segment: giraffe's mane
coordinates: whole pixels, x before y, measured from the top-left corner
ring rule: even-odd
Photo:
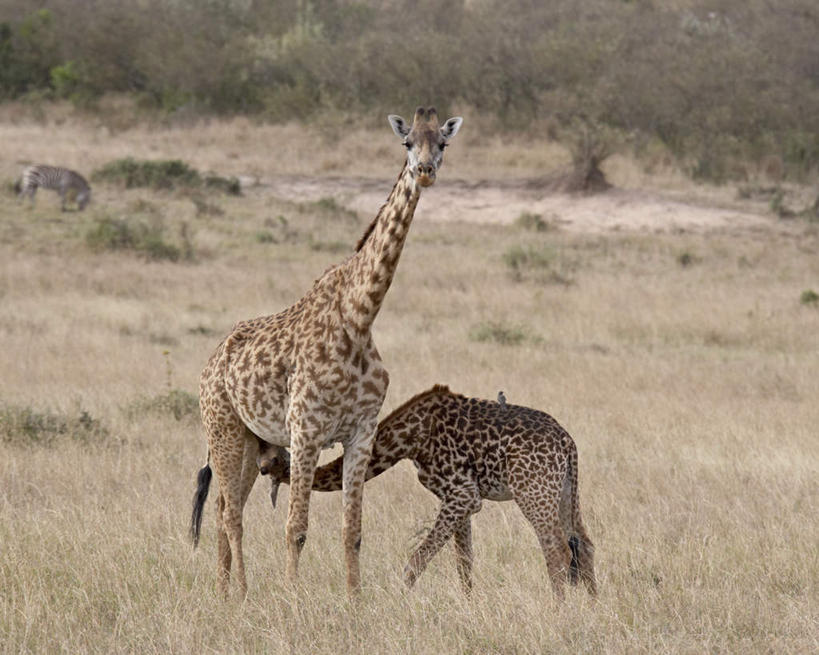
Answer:
[[[370,223],[356,244],[355,251],[358,252],[362,249],[369,238],[374,231],[376,226],[389,202],[385,202],[381,207],[374,218]],[[403,176],[406,168],[406,161],[396,181],[390,194],[390,197]]]
[[[417,394],[392,411],[389,415],[382,420],[380,424],[385,425],[410,407],[433,395],[447,395],[457,397],[462,395],[451,391],[447,385],[436,384],[431,388]]]
[[[381,212],[380,209],[376,216],[371,222],[368,226],[363,234],[360,238],[356,245],[355,250],[357,253],[361,250],[371,234],[374,230],[377,223],[381,216]]]

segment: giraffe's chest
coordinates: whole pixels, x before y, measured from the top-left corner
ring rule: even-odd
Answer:
[[[325,447],[337,442],[344,442],[356,433],[363,424],[373,423],[373,428],[388,388],[388,376],[371,341],[362,347],[331,342],[314,345],[296,360],[289,390],[290,407],[288,413],[288,421],[291,428],[308,429],[323,435]]]

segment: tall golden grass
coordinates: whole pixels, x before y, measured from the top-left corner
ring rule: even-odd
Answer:
[[[819,287],[819,233],[805,223],[752,232],[659,234],[531,232],[512,227],[416,221],[374,333],[392,381],[384,412],[437,381],[469,395],[491,398],[502,388],[510,401],[552,413],[573,435],[580,453],[580,500],[595,550],[601,598],[592,603],[581,587],[560,607],[553,599],[541,553],[531,529],[512,504],[487,502],[475,519],[476,582],[470,600],[460,593],[451,547],[437,557],[411,593],[402,588],[399,571],[437,507],[406,462],[368,484],[365,494],[362,598],[351,603],[344,592],[339,494],[315,494],[297,589],[283,582],[286,492],[274,512],[263,484],[257,483],[245,512],[248,601],[224,600],[217,591],[214,502],[207,502],[201,546],[194,553],[186,537],[196,471],[204,462],[205,442],[195,412],[174,416],[165,400],[171,391],[193,396],[204,360],[235,321],[279,310],[299,297],[325,268],[345,257],[336,244],[353,245],[368,221],[272,198],[260,187],[239,198],[212,196],[225,214],[198,216],[186,195],[98,188],[87,212],[61,214],[54,197],[42,192],[34,210],[0,194],[0,648],[5,653],[79,652],[462,653],[815,652],[819,647],[819,437],[819,307],[799,299],[804,290]],[[135,215],[149,207],[173,240],[186,222],[196,257],[188,262],[149,261],[135,252],[90,250],[84,236],[103,217]],[[225,174],[244,173],[242,155],[207,149],[207,129],[173,132],[175,156]],[[71,130],[53,129],[53,150],[72,163],[74,148],[87,148],[89,159],[144,154],[136,142],[111,140],[104,155],[91,155],[95,144],[75,145]],[[268,173],[276,151],[272,129],[247,126],[249,148]],[[4,127],[24,160],[48,153],[27,125]],[[543,255],[514,276],[505,255],[521,245]],[[26,433],[11,419],[25,412],[67,420],[63,433],[35,420]],[[477,176],[477,161],[461,171],[454,156],[440,175]],[[305,170],[336,151],[329,145],[307,155]],[[401,154],[397,146],[380,156],[398,171]],[[14,163],[5,159],[0,174],[10,178]],[[102,429],[83,432],[83,419]],[[278,232],[282,215],[292,233]]]

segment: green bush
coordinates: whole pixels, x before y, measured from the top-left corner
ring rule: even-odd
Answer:
[[[227,178],[213,175],[209,175],[204,178],[204,186],[207,188],[217,190],[229,195],[240,196],[241,194],[241,186],[238,178],[234,177]]]
[[[79,90],[82,84],[82,80],[76,64],[72,60],[54,67],[50,70],[51,83],[58,98],[69,98]]]
[[[4,16],[0,14],[0,97],[16,97],[34,91],[50,90],[51,77],[49,72],[60,63],[59,44],[59,35],[53,12],[48,9],[40,9],[25,15],[17,24],[3,20]]]
[[[358,214],[354,211],[347,208],[337,202],[333,197],[325,196],[313,202],[309,202],[298,205],[299,212],[308,213],[318,213],[328,218],[354,221],[358,221]]]
[[[197,417],[199,413],[199,403],[198,396],[184,390],[173,388],[162,394],[149,398],[136,401],[127,409],[128,416],[134,418],[146,413],[172,416],[177,421],[191,417]]]
[[[484,322],[473,327],[469,335],[471,340],[479,342],[491,342],[506,346],[519,345],[527,340],[527,334],[523,327],[517,326],[509,326],[502,323],[494,322]]]
[[[175,261],[193,258],[193,251],[186,225],[182,225],[180,232],[181,246],[166,241],[164,222],[159,218],[155,217],[151,220],[129,217],[116,218],[106,216],[96,221],[96,225],[86,233],[86,243],[92,250],[99,251],[133,251],[139,253],[152,260],[164,260]]]
[[[526,212],[522,212],[517,218],[514,223],[517,227],[527,230],[539,232],[545,231],[549,229],[549,224],[543,220],[542,215]]]
[[[519,0],[443,3],[427,0],[384,3],[333,0],[267,3],[214,0],[208,2],[147,0],[136,3],[102,3],[50,0],[48,8],[31,11],[31,0],[7,0],[0,9],[0,97],[72,97],[78,94],[129,93],[170,116],[251,113],[275,121],[308,120],[322,112],[380,115],[385,111],[410,112],[416,104],[435,103],[443,115],[449,102],[470,108],[515,132],[532,130],[532,121],[546,117],[564,129],[579,120],[628,137],[637,149],[648,141],[661,142],[694,177],[717,182],[743,175],[736,163],[775,154],[783,159],[789,176],[805,177],[819,166],[819,112],[804,110],[819,104],[819,80],[817,76],[819,5],[808,0],[723,0],[712,7],[701,2],[670,3],[587,0],[580,12],[575,0],[535,3]],[[586,172],[597,176],[600,153],[587,151]]]
[[[109,435],[108,429],[97,419],[93,418],[87,411],[83,410],[76,416],[11,405],[0,406],[0,441],[21,445],[29,445],[33,444],[48,445],[58,439],[65,438],[87,443],[104,441]]]
[[[503,255],[503,260],[510,270],[512,278],[517,281],[528,279],[543,283],[568,285],[572,284],[571,270],[575,267],[550,246],[529,244],[525,246],[516,245],[507,250]]]
[[[681,267],[686,268],[700,262],[700,257],[688,251],[683,251],[676,256],[676,261]]]
[[[800,297],[800,302],[807,305],[812,304],[816,304],[819,300],[819,296],[816,292],[811,289],[803,291]]]
[[[202,179],[199,173],[181,160],[172,160],[140,161],[130,157],[110,162],[92,173],[92,180],[118,184],[126,188],[148,187],[153,189],[196,188],[202,186]]]
[[[524,246],[517,245],[506,251],[503,256],[504,263],[516,273],[519,273],[525,269],[544,268],[548,268],[552,266],[556,259],[556,254],[554,250],[546,247]]]

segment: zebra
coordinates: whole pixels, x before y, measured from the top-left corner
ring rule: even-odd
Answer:
[[[26,168],[23,172],[19,185],[19,198],[30,197],[33,206],[35,193],[39,187],[57,191],[61,199],[61,209],[66,212],[66,201],[70,191],[73,195],[80,210],[84,210],[91,198],[91,189],[85,178],[74,171],[64,168],[45,165],[34,165]]]

